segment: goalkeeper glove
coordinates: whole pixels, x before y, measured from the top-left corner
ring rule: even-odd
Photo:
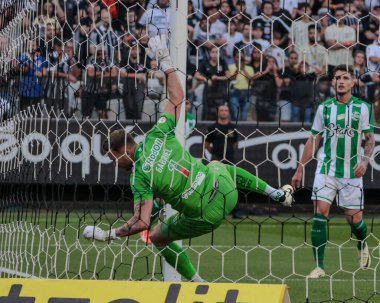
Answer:
[[[168,70],[173,68],[173,64],[170,56],[168,47],[167,46],[167,37],[164,35],[158,35],[154,37],[152,37],[149,41],[149,47],[150,49],[157,59],[157,60],[162,71],[166,72]]]
[[[102,230],[100,227],[94,226],[86,226],[83,232],[83,237],[86,239],[94,239],[100,241],[105,241],[119,239],[116,235],[116,229],[112,229],[109,231]]]
[[[292,207],[293,202],[294,204],[294,199],[293,195],[294,191],[292,186],[287,184],[285,185],[284,185],[280,188],[284,191],[284,195],[285,196],[281,197],[280,201],[284,206],[288,207]]]

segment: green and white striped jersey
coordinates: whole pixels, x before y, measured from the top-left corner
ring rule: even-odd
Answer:
[[[339,103],[334,97],[320,104],[317,110],[313,123],[311,131],[314,134],[318,134],[323,135],[323,151],[318,160],[317,172],[339,178],[355,178],[354,173],[354,167],[361,159],[361,143],[363,133],[374,132],[374,126],[372,108],[370,104],[355,97],[351,97],[347,103]]]

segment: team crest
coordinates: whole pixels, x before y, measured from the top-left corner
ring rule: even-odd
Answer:
[[[158,123],[160,123],[161,124],[166,122],[166,118],[165,117],[161,117],[158,121]]]
[[[352,120],[357,121],[361,120],[360,119],[360,112],[353,112],[352,115]]]

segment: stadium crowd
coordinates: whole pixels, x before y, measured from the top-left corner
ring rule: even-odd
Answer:
[[[340,64],[353,65],[358,81],[353,94],[375,104],[378,98],[380,55],[379,28],[380,20],[380,0],[312,0],[308,1],[286,0],[263,1],[259,0],[188,0],[187,98],[193,103],[193,111],[199,119],[216,121],[218,106],[228,103],[233,121],[311,121],[316,104],[334,95],[334,89],[330,84],[332,68]],[[165,97],[165,75],[157,69],[157,63],[146,50],[149,37],[159,34],[167,34],[170,23],[169,0],[44,0],[23,18],[23,29],[34,28],[36,33],[14,57],[12,88],[18,95],[18,109],[25,109],[29,106],[41,102],[67,114],[82,114],[87,117],[130,119],[149,119],[160,109]],[[0,19],[0,30],[6,28],[13,17],[12,7],[4,5]],[[10,41],[0,35],[0,53],[6,51]]]

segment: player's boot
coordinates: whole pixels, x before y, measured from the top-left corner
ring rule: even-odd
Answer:
[[[318,267],[315,268],[315,269],[311,271],[311,272],[307,277],[307,278],[312,279],[316,279],[321,278],[326,276],[325,272],[322,268]]]
[[[369,251],[367,243],[364,248],[362,250],[358,250],[359,259],[360,267],[361,269],[365,270],[369,268],[371,264],[371,257]]]

